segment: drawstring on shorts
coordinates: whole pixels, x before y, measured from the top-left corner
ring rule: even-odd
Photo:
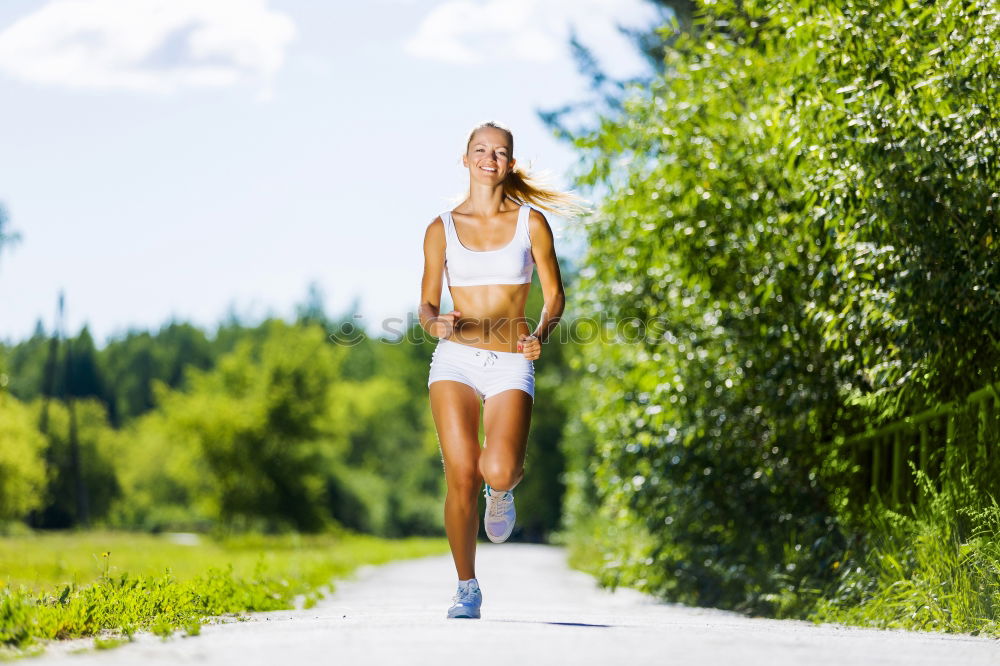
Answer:
[[[488,365],[493,365],[495,360],[499,357],[495,352],[486,350],[481,350],[476,352],[476,356],[484,357],[483,366],[484,368]],[[485,351],[485,357],[483,356]]]

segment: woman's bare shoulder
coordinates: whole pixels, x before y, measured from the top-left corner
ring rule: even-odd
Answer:
[[[537,208],[531,207],[529,213],[529,225],[536,227],[548,227],[548,221],[543,212]]]
[[[444,233],[444,228],[443,215],[439,215],[432,219],[426,228],[428,233]]]
[[[543,242],[551,243],[553,238],[552,230],[546,217],[541,211],[535,208],[531,208],[529,215],[528,222],[529,235],[533,242],[537,240]]]
[[[425,243],[444,244],[445,236],[444,224],[441,216],[437,216],[427,225],[425,233]]]

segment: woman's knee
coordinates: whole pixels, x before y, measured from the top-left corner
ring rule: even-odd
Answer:
[[[455,469],[446,469],[446,476],[448,494],[460,498],[474,498],[478,493],[482,484],[483,479],[475,465],[471,465]]]
[[[511,489],[520,481],[522,474],[522,470],[520,466],[511,461],[506,461],[484,457],[480,460],[480,465],[482,476],[486,482],[493,488],[501,490],[507,490]]]

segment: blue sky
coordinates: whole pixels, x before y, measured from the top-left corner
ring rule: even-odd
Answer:
[[[130,328],[157,328],[172,317],[212,329],[230,310],[253,321],[269,314],[289,317],[313,281],[322,288],[328,313],[355,313],[376,334],[385,318],[405,317],[418,306],[424,228],[467,184],[459,161],[467,129],[485,118],[503,121],[515,130],[515,158],[551,174],[563,187],[575,155],[551,137],[535,112],[583,97],[586,83],[576,72],[566,45],[571,24],[615,75],[628,75],[644,68],[627,41],[618,35],[614,24],[647,25],[655,11],[643,0],[370,0],[350,3],[291,0],[6,0],[0,5],[0,199],[22,241],[0,255],[0,338],[10,342],[29,337],[40,317],[51,331],[59,289],[65,290],[67,330],[74,335],[86,322],[99,345]],[[558,242],[567,238],[564,222],[553,219]]]

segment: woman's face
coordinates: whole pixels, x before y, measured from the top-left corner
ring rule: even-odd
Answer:
[[[501,182],[514,167],[515,161],[511,155],[512,151],[508,134],[501,130],[489,126],[476,131],[473,136],[463,157],[463,165],[469,169],[471,178],[477,181],[492,183]]]

